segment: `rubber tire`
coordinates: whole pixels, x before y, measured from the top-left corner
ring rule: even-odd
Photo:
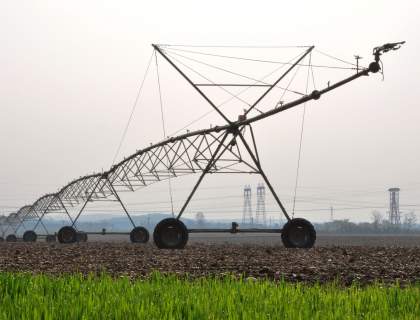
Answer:
[[[316,240],[316,232],[314,227],[308,220],[301,218],[292,219],[285,224],[282,230],[281,237],[283,243],[286,248],[312,248]],[[304,231],[303,239],[294,239],[294,235],[296,235],[296,231],[300,232]]]
[[[51,234],[52,235],[47,235],[46,238],[46,242],[50,243],[52,242],[56,242],[56,236]]]
[[[13,234],[11,234],[6,237],[6,242],[17,242],[17,237]]]
[[[134,227],[130,233],[130,241],[133,243],[147,243],[149,240],[149,233],[147,229],[143,227],[140,226]]]
[[[188,241],[188,230],[184,223],[178,219],[172,218],[166,218],[159,222],[155,227],[153,235],[154,241],[157,247],[161,249],[183,249]],[[172,240],[167,238],[172,236]]]
[[[76,236],[77,242],[87,242],[88,238],[88,237],[87,233],[82,231],[78,231]]]
[[[25,231],[23,235],[23,241],[26,242],[36,242],[37,238],[37,234],[33,231],[31,230],[27,230],[29,231]]]
[[[4,240],[4,238],[2,237],[0,237],[0,242],[3,242]]]
[[[77,234],[76,229],[70,226],[63,226],[58,232],[57,237],[59,242],[62,243],[68,244],[69,243],[75,243],[77,240]]]

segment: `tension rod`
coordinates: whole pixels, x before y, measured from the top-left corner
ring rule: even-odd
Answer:
[[[192,86],[193,86],[196,91],[212,106],[227,123],[231,125],[232,123],[226,116],[224,113],[222,113],[218,107],[200,90],[196,84],[192,82],[192,81],[185,73],[181,71],[177,65],[163,53],[159,46],[155,44],[152,44],[153,48],[163,57],[164,57],[167,62],[181,74],[186,81]]]
[[[293,64],[270,86],[254,103],[245,113],[245,117],[252,109],[254,109],[259,102],[279,83],[285,76],[303,60],[314,48],[314,46],[312,46]]]

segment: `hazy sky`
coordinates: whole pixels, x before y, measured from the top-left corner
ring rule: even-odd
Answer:
[[[420,211],[420,120],[419,95],[420,5],[417,1],[149,1],[4,1],[0,2],[0,215],[34,201],[46,192],[53,192],[76,177],[109,168],[116,151],[152,50],[150,43],[205,45],[314,45],[321,50],[353,62],[353,54],[360,54],[365,65],[372,59],[372,48],[387,42],[406,40],[407,44],[400,50],[384,55],[385,82],[379,74],[352,83],[307,106],[296,214],[317,221],[329,219],[329,208],[333,205],[335,218],[347,218],[355,221],[369,220],[371,211],[376,208],[385,213],[388,199],[387,188],[397,186],[401,188],[401,205],[404,212],[412,210]],[[255,126],[264,168],[289,210],[294,187],[302,108],[295,108]],[[250,176],[220,176],[207,178],[188,212],[204,211],[207,216],[221,217],[225,211],[233,218],[241,217],[242,209],[242,189],[244,184],[256,185],[262,179]],[[161,59],[160,64],[168,133],[174,131],[209,109],[185,83]],[[157,91],[149,91],[138,105],[118,159],[162,138],[159,105],[151,97]],[[136,212],[169,210],[166,182],[127,196],[129,209]],[[175,207],[179,208],[197,176],[173,180]],[[222,122],[216,115],[199,122],[203,127]],[[267,197],[267,205],[273,217],[278,218],[272,198]],[[215,201],[217,196],[226,196],[225,200]]]

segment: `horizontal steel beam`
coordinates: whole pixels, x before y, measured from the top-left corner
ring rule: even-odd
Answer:
[[[188,229],[189,234],[190,233],[233,233],[231,234],[238,233],[282,233],[282,229],[276,229],[250,228],[246,228],[242,229],[238,228],[239,229]]]
[[[90,235],[128,235],[131,233],[129,232],[111,232],[107,231],[103,232],[88,232],[82,231],[82,232],[87,234]]]

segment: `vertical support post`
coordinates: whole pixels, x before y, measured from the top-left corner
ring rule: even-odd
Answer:
[[[121,205],[123,209],[131,223],[134,229],[136,226],[133,220],[128,212],[128,211],[123,203],[114,187],[107,177],[107,181],[111,189],[114,194],[114,195]]]
[[[250,123],[248,126],[250,130],[252,141],[255,153],[256,159],[257,159],[259,163],[260,161],[260,160],[257,147],[256,144],[256,142],[252,126],[251,125]]]
[[[71,223],[73,224],[73,220],[66,207],[62,201],[59,195],[57,193],[57,198],[59,201],[61,205],[65,211],[65,212],[69,218]]]
[[[10,226],[9,222],[3,230],[3,236],[5,236],[7,231],[8,231],[8,230]],[[8,218],[6,218],[6,222],[8,222]]]
[[[260,174],[263,178],[268,187],[279,206],[285,217],[290,221],[291,219],[276,193],[270,182],[264,172],[259,161],[253,153],[250,147],[243,136],[239,131],[239,136],[248,152],[258,169]]]
[[[50,207],[52,203],[53,203],[56,198],[61,202],[61,200],[58,194],[58,192],[50,201],[47,206],[43,211],[40,217],[36,211],[35,212],[35,213],[38,217],[39,218],[37,222],[34,227],[34,231],[36,230],[39,224],[41,224],[48,235],[50,233],[42,221],[43,218]],[[66,209],[63,204],[64,209],[66,210]]]
[[[41,221],[43,218],[45,214],[48,209],[49,206],[46,207],[48,208],[46,208],[38,219],[38,220],[34,227],[34,231],[35,231],[40,223],[43,225],[42,221]],[[48,235],[48,232],[46,229],[47,233]],[[44,227],[46,230],[45,226]]]
[[[45,231],[48,236],[49,232],[48,230],[42,221],[38,220],[40,224],[41,224]],[[40,218],[37,212],[35,212],[35,213],[39,220],[39,218]],[[34,230],[35,232],[35,228],[34,226]]]
[[[90,200],[92,196],[97,188],[99,184],[104,177],[105,176],[100,176],[97,183],[96,183],[94,187],[88,196],[88,197],[82,207],[78,213],[71,226],[74,227],[77,221],[87,204]]]
[[[33,210],[32,206],[27,212],[25,216],[21,219],[21,222],[14,231],[16,235],[18,231],[21,226],[23,226],[26,230],[26,226],[24,224],[25,218],[31,214]],[[33,230],[35,231],[39,221],[47,233],[48,235],[48,231],[46,227],[42,222],[38,220]],[[38,219],[39,219],[39,217],[36,211],[34,211],[34,212]]]
[[[216,158],[224,143],[228,135],[229,135],[229,131],[226,131],[226,132],[216,149],[209,161],[207,165],[200,176],[194,187],[180,211],[176,218],[178,220],[180,219],[182,215],[189,203],[203,179],[206,174],[207,174],[211,167],[214,163]],[[225,147],[221,154],[226,150],[226,147]]]
[[[25,224],[24,226],[24,221],[23,217],[21,220],[18,216],[16,217],[20,220],[18,225],[17,226],[14,230],[14,234],[17,234],[17,232],[22,225],[26,230]]]

